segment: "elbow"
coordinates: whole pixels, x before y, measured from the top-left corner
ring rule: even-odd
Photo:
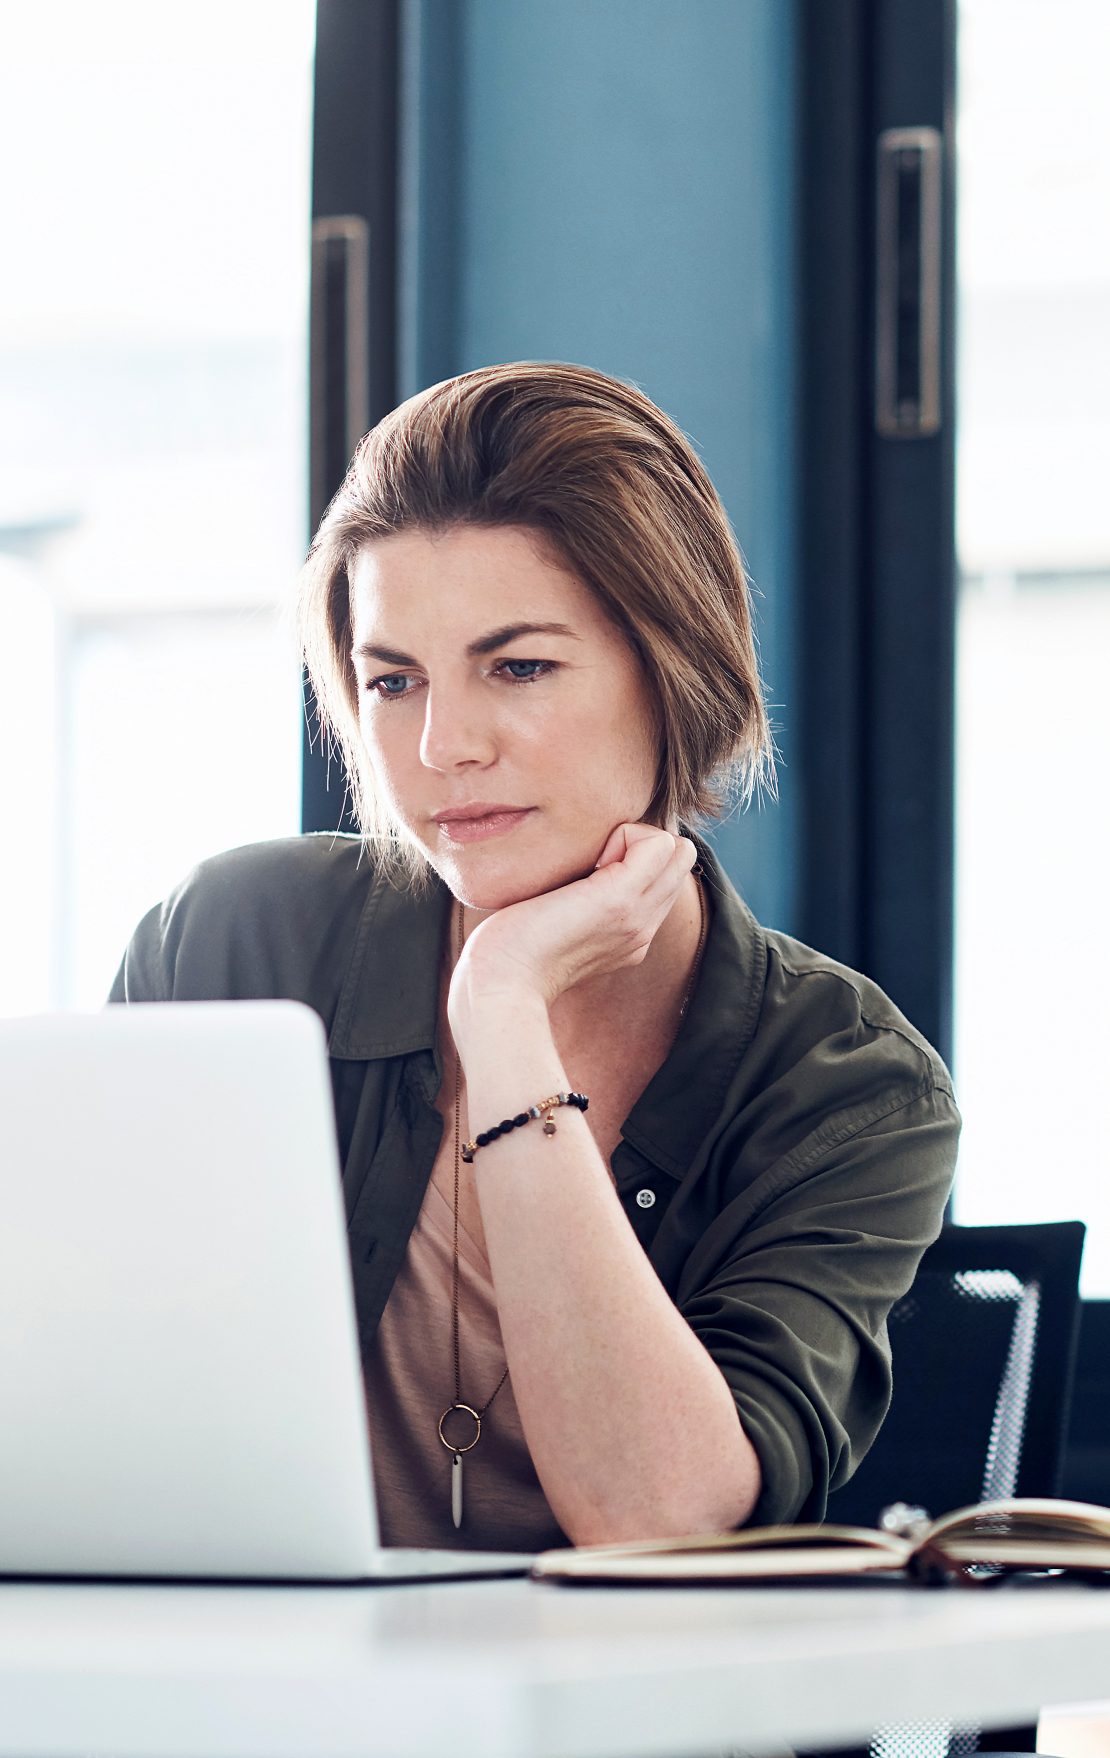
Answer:
[[[583,1501],[554,1512],[571,1543],[577,1546],[625,1544],[648,1540],[679,1539],[729,1531],[747,1524],[762,1493],[762,1475],[758,1457],[745,1436],[743,1447],[727,1472],[701,1472],[691,1481],[657,1486],[641,1483],[637,1492],[612,1500],[607,1496],[593,1503]]]

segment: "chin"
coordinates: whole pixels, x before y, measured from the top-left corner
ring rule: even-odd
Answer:
[[[473,911],[492,912],[546,893],[588,875],[593,869],[596,855],[589,857],[579,851],[569,852],[562,862],[552,862],[550,857],[504,859],[475,858],[479,851],[471,849],[444,857],[439,851],[431,863],[455,897]]]

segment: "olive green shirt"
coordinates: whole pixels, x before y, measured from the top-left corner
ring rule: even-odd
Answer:
[[[627,1116],[611,1166],[625,1214],[667,1292],[723,1373],[762,1465],[763,1487],[753,1522],[822,1517],[828,1490],[843,1482],[866,1452],[887,1410],[891,1383],[886,1318],[939,1228],[954,1166],[959,1123],[948,1074],[934,1051],[869,980],[754,920],[707,846],[698,844],[712,910],[701,972],[673,1048]],[[374,1334],[423,1200],[443,1128],[434,1101],[443,1072],[436,1041],[439,963],[451,897],[438,880],[420,897],[380,879],[357,838],[327,834],[242,847],[204,862],[137,927],[112,989],[114,1001],[289,997],[311,1005],[327,1029],[359,1328],[364,1352]]]

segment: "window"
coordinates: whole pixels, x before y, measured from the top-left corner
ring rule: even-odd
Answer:
[[[0,286],[0,593],[12,707],[0,768],[9,855],[0,874],[0,918],[5,922],[0,1011],[100,1003],[132,925],[196,859],[221,847],[299,828],[299,668],[275,614],[303,554],[307,513],[305,405],[313,7],[311,0],[202,0],[172,13],[131,0],[45,0],[8,23],[0,81],[0,154],[20,171],[0,188],[0,231],[14,241]]]
[[[957,455],[959,556],[956,1074],[966,1121],[955,1214],[964,1223],[1082,1217],[1088,1223],[1083,1292],[1089,1297],[1110,1295],[1110,1231],[1103,1194],[1109,1163],[1102,1092],[1110,1053],[1110,943],[1104,927],[1110,832],[1106,803],[1110,756],[1110,497],[1106,489],[1110,436],[1110,127],[1102,86],[1110,45],[1110,16],[1096,0],[1062,0],[1050,16],[1026,0],[961,0],[959,149],[960,411]]]

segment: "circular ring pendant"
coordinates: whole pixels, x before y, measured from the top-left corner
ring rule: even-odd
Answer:
[[[441,1416],[437,1425],[439,1437],[445,1448],[454,1454],[463,1454],[473,1449],[480,1439],[482,1426],[480,1414],[470,1406],[462,1402],[455,1402],[446,1409]],[[458,1445],[448,1439],[444,1432],[444,1425],[450,1416],[458,1410],[473,1420],[474,1428],[473,1438],[465,1445]]]

